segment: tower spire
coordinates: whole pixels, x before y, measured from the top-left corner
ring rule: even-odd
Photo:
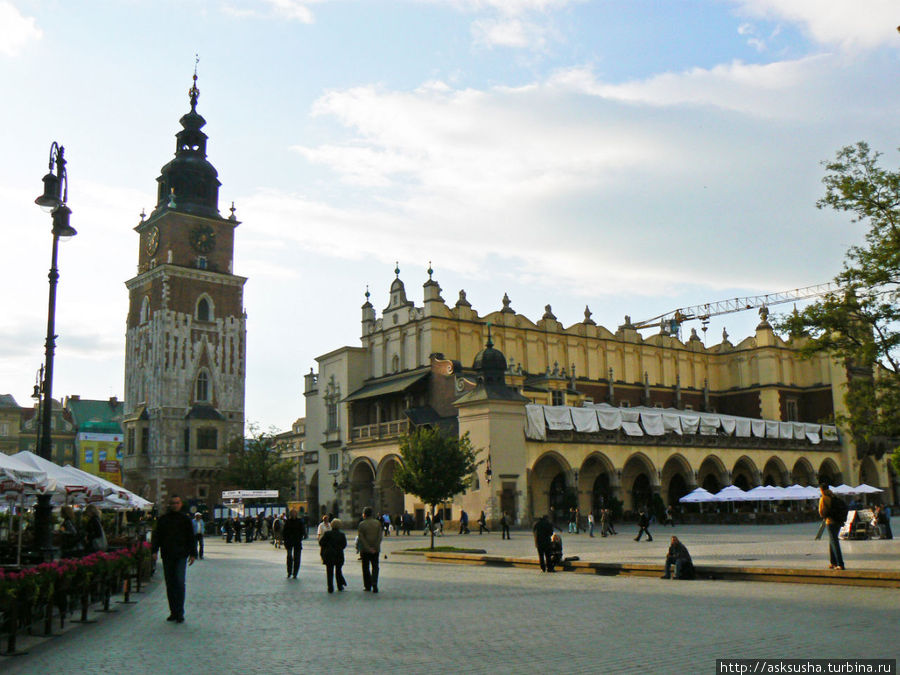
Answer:
[[[197,86],[197,78],[198,80],[197,70],[199,62],[199,54],[195,54],[195,66],[193,76],[193,83],[191,88],[189,91],[189,95],[191,106],[191,111],[196,113],[196,107],[200,92]]]

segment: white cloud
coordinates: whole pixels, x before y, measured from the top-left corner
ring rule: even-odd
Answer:
[[[664,107],[678,105],[708,106],[756,116],[801,119],[814,113],[822,98],[830,95],[824,77],[829,70],[839,76],[848,66],[837,57],[821,54],[792,61],[783,61],[764,64],[746,64],[738,61],[709,68],[698,68],[676,73],[665,73],[645,79],[618,84],[608,84],[597,80],[592,70],[585,68],[576,68],[560,71],[553,78],[554,83],[563,88],[613,100]]]
[[[19,54],[26,44],[32,41],[41,39],[43,33],[37,26],[34,18],[24,17],[16,7],[9,0],[0,0],[0,54],[8,56],[15,56]]]
[[[832,54],[761,66],[736,63],[609,85],[588,68],[572,68],[526,86],[465,89],[434,81],[409,92],[371,86],[328,92],[314,104],[313,115],[335,124],[343,140],[294,147],[305,159],[334,173],[338,180],[355,185],[353,205],[299,195],[261,194],[246,206],[271,236],[283,236],[305,249],[352,259],[427,260],[440,251],[442,267],[476,277],[492,258],[503,258],[503,268],[520,283],[558,288],[560,294],[597,296],[621,292],[665,295],[680,287],[775,289],[818,282],[834,274],[847,241],[814,206],[821,175],[819,163],[839,146],[821,138],[831,124],[820,115],[825,108],[835,120],[869,119],[872,111],[889,105],[875,94],[884,86],[861,65]],[[805,254],[816,226],[817,257]],[[305,227],[285,230],[285,222],[303,222]],[[757,260],[757,264],[735,265],[734,260]]]
[[[310,6],[328,0],[251,0],[236,4],[225,4],[222,9],[225,13],[237,17],[257,17],[274,16],[281,19],[294,20],[307,24],[313,24],[315,19]]]
[[[900,47],[896,27],[899,22],[897,0],[866,0],[862,3],[843,0],[732,0],[747,14],[754,17],[778,21],[786,21],[798,24],[815,40],[825,45],[838,45],[844,49],[868,49],[884,46]]]

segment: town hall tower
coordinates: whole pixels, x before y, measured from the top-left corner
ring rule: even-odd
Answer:
[[[233,274],[234,231],[238,224],[232,207],[230,216],[223,219],[218,210],[219,174],[206,157],[205,119],[196,111],[199,94],[196,72],[190,94],[190,111],[181,118],[174,159],[162,168],[158,181],[158,197],[155,209],[134,228],[140,236],[137,275],[125,283],[129,293],[126,340],[124,429],[125,433],[124,476],[127,487],[157,502],[176,492],[188,500],[215,501],[219,473],[225,464],[225,447],[229,440],[243,434],[245,384],[246,316],[243,306],[244,277]]]

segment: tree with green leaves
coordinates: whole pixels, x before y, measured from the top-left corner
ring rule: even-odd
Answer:
[[[249,436],[237,436],[229,442],[226,448],[229,456],[229,464],[224,473],[224,481],[240,489],[254,490],[269,489],[278,489],[282,501],[286,500],[296,472],[296,467],[292,460],[283,458],[275,438],[277,432],[274,428],[266,432],[262,431],[252,423],[249,427]]]
[[[900,438],[900,308],[897,303],[900,292],[900,171],[886,169],[880,163],[880,153],[872,151],[865,142],[840,149],[834,160],[824,163],[827,172],[824,178],[825,196],[817,202],[817,207],[851,214],[851,221],[867,228],[863,244],[851,247],[846,254],[843,269],[835,279],[841,289],[781,320],[780,325],[795,335],[808,336],[802,351],[808,354],[826,352],[842,360],[847,369],[849,378],[845,401],[849,414],[836,420],[848,426],[861,451],[876,449],[884,439]]]
[[[419,427],[401,439],[399,451],[402,459],[402,465],[394,474],[395,484],[406,493],[416,495],[426,504],[431,506],[433,514],[438,505],[465,491],[469,487],[474,473],[479,463],[476,459],[478,451],[473,448],[468,433],[459,438],[451,436],[438,429]],[[431,530],[431,549],[434,549],[434,528]]]

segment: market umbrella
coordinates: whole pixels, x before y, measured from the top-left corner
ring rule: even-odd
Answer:
[[[60,466],[29,451],[23,451],[12,456],[25,464],[43,472],[56,483],[55,494],[67,503],[71,501],[91,501],[91,497],[102,498],[102,487],[96,481],[72,474],[66,471],[64,467]]]
[[[855,490],[857,494],[872,494],[881,493],[885,490],[876,487],[868,485],[864,483],[857,486]]]
[[[853,494],[857,494],[856,489],[846,484],[842,484],[836,487],[834,486],[829,486],[831,491],[835,494],[844,496]]]
[[[766,501],[779,501],[785,499],[784,494],[784,489],[779,487],[771,486],[758,486],[746,492],[747,497],[753,500]]]
[[[0,453],[0,493],[12,488],[17,492],[27,491],[38,492],[52,491],[56,489],[55,482],[47,476],[46,472],[28,464],[16,457]]]
[[[151,507],[152,503],[136,494],[104,478],[87,473],[82,470],[67,464],[64,468],[72,472],[77,475],[83,475],[96,481],[103,486],[106,492],[105,496],[108,501],[113,504],[113,508],[135,508],[146,509]]]
[[[784,489],[784,495],[782,498],[786,500],[799,501],[808,500],[818,498],[820,492],[816,489],[811,487],[806,487],[795,484]]]
[[[714,501],[723,502],[748,501],[747,492],[733,485],[729,485],[714,495]]]
[[[701,503],[714,501],[714,495],[702,487],[699,487],[680,498],[679,501],[685,503]]]

